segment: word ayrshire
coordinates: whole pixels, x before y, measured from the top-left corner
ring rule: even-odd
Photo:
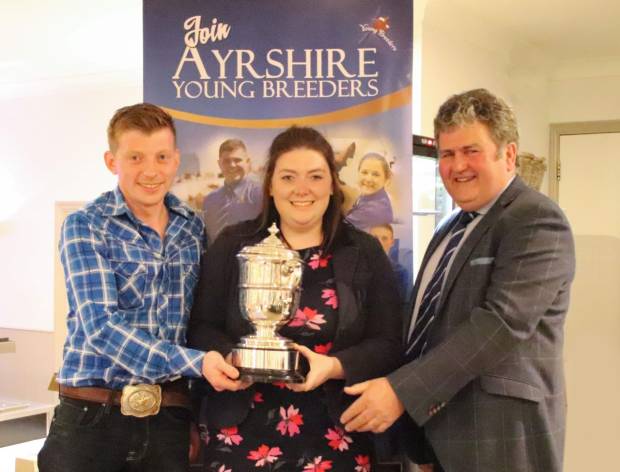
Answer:
[[[274,48],[258,54],[252,49],[220,49],[214,45],[229,38],[232,27],[213,18],[208,27],[202,27],[201,16],[192,16],[185,21],[184,49],[171,78],[177,98],[222,98],[226,97],[255,98],[257,92],[266,98],[290,97],[299,98],[324,98],[338,96],[378,96],[379,74],[376,68],[376,48],[356,48],[353,57],[347,57],[347,51],[339,48],[326,48],[295,50]]]

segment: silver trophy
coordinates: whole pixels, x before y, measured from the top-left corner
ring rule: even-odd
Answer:
[[[239,280],[239,301],[242,314],[253,326],[255,330],[254,334],[244,336],[232,351],[232,364],[238,368],[242,379],[257,382],[283,381],[287,383],[302,383],[305,379],[299,371],[299,352],[293,348],[292,341],[277,334],[278,328],[287,323],[297,310],[299,302],[303,262],[297,252],[286,247],[276,235],[279,231],[274,222],[269,229],[270,235],[258,244],[243,248],[237,256],[240,265]]]

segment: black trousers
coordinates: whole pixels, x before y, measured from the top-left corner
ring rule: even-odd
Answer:
[[[38,467],[40,472],[187,472],[189,465],[189,436],[191,412],[185,408],[175,407],[162,408],[157,415],[141,418],[121,415],[119,407],[60,397],[60,404],[56,407],[49,434],[38,456]]]

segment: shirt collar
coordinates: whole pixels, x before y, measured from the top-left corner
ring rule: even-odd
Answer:
[[[479,209],[475,211],[477,214],[481,215],[485,215],[491,208],[506,190],[514,180],[515,176],[513,176],[507,183],[503,189],[498,193],[494,199],[493,199],[488,203]]]
[[[119,216],[125,214],[130,215],[135,218],[132,212],[128,206],[118,185],[112,192],[104,210],[104,214],[107,216]],[[187,219],[190,217],[190,211],[178,197],[168,192],[164,198],[164,203],[170,212],[171,211],[176,213]]]
[[[224,182],[224,185],[223,185],[227,192],[231,192],[238,196],[242,195],[248,183],[248,177],[246,176],[239,180],[229,183]]]

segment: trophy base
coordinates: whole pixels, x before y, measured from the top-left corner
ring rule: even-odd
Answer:
[[[241,368],[240,368],[239,367],[240,374],[240,378],[242,381],[253,382],[268,383],[281,382],[295,384],[302,383],[306,380],[299,372],[293,371],[284,372],[275,370]]]
[[[303,383],[306,379],[299,371],[300,356],[299,352],[293,349],[276,349],[252,348],[237,346],[232,351],[232,363],[240,372],[240,379],[248,381],[270,383],[274,382],[297,383]]]

